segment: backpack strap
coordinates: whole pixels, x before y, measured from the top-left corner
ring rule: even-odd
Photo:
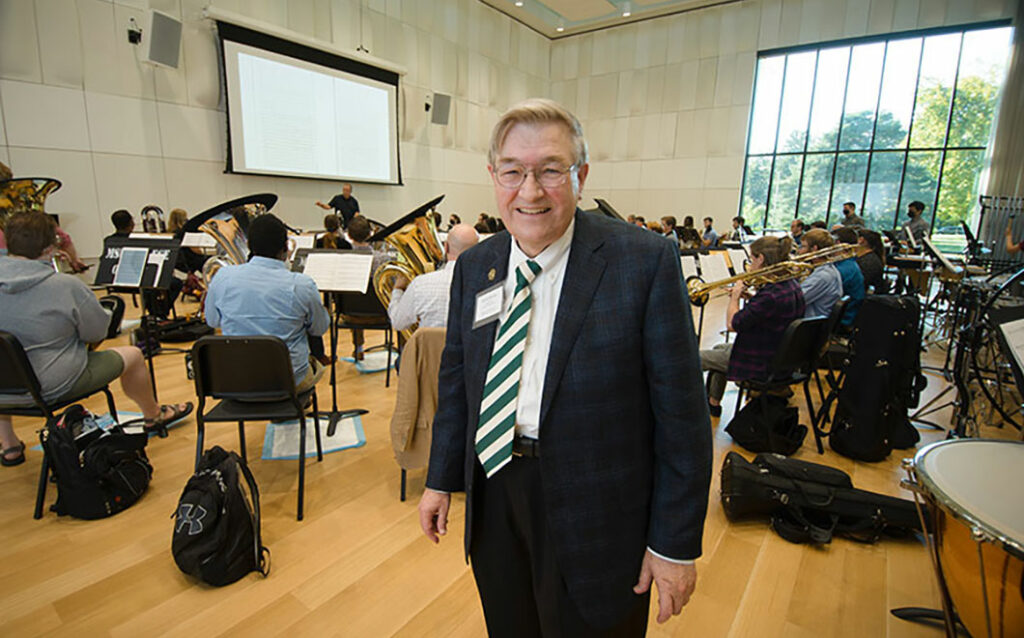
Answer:
[[[236,454],[233,454],[238,466],[248,485],[252,496],[253,512],[255,525],[256,557],[256,562],[258,566],[258,571],[265,577],[269,575],[270,567],[270,550],[262,544],[261,529],[261,521],[259,489],[254,477],[244,460]]]

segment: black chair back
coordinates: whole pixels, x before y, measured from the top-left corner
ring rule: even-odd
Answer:
[[[779,347],[770,365],[771,375],[773,380],[791,376],[794,372],[808,370],[817,357],[817,348],[828,320],[825,316],[795,319],[786,329]]]
[[[842,318],[845,314],[847,306],[850,300],[849,295],[844,295],[837,300],[830,312],[828,316],[824,336],[826,341],[832,335],[833,335],[840,324]]]
[[[370,285],[365,293],[346,292],[336,293],[336,301],[340,314],[358,317],[376,317],[387,316],[387,310]]]
[[[45,405],[41,396],[41,387],[22,345],[13,334],[0,330],[0,394],[29,394],[37,407]]]
[[[295,395],[295,384],[289,352],[283,341],[275,336],[208,336],[200,339],[193,345],[192,352],[196,392],[201,401],[206,396],[222,399],[257,401],[287,400]]]

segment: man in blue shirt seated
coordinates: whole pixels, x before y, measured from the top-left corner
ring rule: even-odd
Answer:
[[[843,288],[841,275],[833,264],[815,264],[815,269],[800,285],[805,301],[805,317],[828,316],[835,304],[843,294]],[[813,229],[802,233],[803,241],[798,253],[803,255],[834,246],[834,241],[832,237],[826,230],[818,229]]]
[[[842,281],[843,294],[851,297],[841,323],[842,326],[848,328],[852,326],[859,308],[865,297],[865,287],[864,278],[856,259],[852,257],[836,263],[835,266],[841,275]],[[857,245],[857,232],[851,228],[845,226],[835,230],[834,235],[840,243]]]
[[[268,335],[280,337],[288,347],[297,388],[300,393],[312,388],[323,374],[325,368],[310,357],[307,335],[322,336],[329,327],[329,315],[321,302],[320,293],[311,277],[290,271],[286,263],[288,252],[286,227],[275,215],[259,216],[251,222],[248,233],[248,243],[252,254],[249,263],[221,268],[210,284],[205,303],[206,322],[213,327],[221,327],[223,335],[234,336]]]
[[[718,242],[719,237],[717,233],[713,228],[713,219],[710,217],[705,217],[703,221],[704,225],[704,231],[702,237],[702,242],[704,247],[716,247]]]

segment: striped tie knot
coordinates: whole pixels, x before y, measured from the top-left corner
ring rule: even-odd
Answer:
[[[530,285],[541,271],[541,266],[533,260],[527,260],[516,267],[516,287],[508,313],[497,331],[485,382],[474,446],[487,477],[491,476],[511,460],[517,402],[523,359],[531,312],[531,302]]]

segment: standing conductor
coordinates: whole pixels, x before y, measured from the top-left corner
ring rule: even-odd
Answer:
[[[344,183],[342,189],[342,193],[334,196],[327,204],[317,200],[316,205],[321,208],[327,210],[333,209],[341,217],[342,223],[342,228],[347,230],[349,223],[355,215],[360,213],[358,201],[351,194],[353,186],[349,183]]]
[[[694,590],[710,481],[710,425],[689,304],[684,291],[677,248],[659,236],[576,208],[589,168],[579,120],[557,103],[534,98],[512,108],[501,117],[492,135],[488,161],[504,231],[464,253],[455,264],[428,477],[419,508],[422,529],[434,541],[447,532],[450,492],[466,491],[466,541],[490,636],[643,636],[646,630],[651,581],[658,585],[659,623],[680,612]]]

